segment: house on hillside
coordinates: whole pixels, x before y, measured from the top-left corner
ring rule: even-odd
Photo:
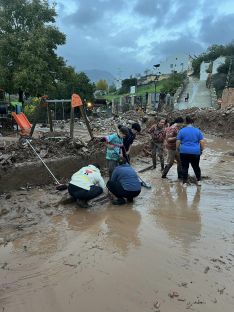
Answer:
[[[221,56],[214,61],[213,62],[212,73],[213,75],[217,73],[218,73],[218,69],[221,65],[225,64],[226,57],[222,56]]]
[[[160,63],[160,67],[157,68],[157,72],[159,72],[163,75],[167,75],[173,73],[171,72],[176,72],[180,73],[185,71],[187,70],[188,72],[191,68],[191,58],[188,54],[182,53],[178,54],[175,54],[167,57],[164,61]]]
[[[209,73],[212,73],[212,75],[216,74],[218,71],[219,66],[220,66],[225,63],[226,58],[222,56],[221,56],[212,62],[205,62],[203,61],[200,66],[200,80],[205,81],[206,81],[209,75]]]

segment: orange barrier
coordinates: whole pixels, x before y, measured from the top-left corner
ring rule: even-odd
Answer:
[[[16,114],[15,112],[12,112],[12,115],[19,127],[20,127],[22,135],[27,135],[29,134],[32,127],[32,125],[28,120],[24,113],[21,112],[20,114]]]
[[[82,101],[79,95],[74,93],[75,94],[72,94],[71,106],[74,107],[72,108],[78,107],[83,105]]]

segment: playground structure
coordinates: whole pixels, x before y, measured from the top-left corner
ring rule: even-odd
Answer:
[[[74,116],[75,108],[79,108],[80,113],[84,120],[91,139],[93,139],[93,134],[86,113],[84,109],[82,100],[78,94],[73,94],[71,100],[48,100],[46,96],[41,97],[40,102],[37,109],[33,123],[32,125],[27,118],[24,113],[20,112],[21,113],[12,112],[12,116],[15,121],[20,128],[20,133],[21,137],[32,137],[37,123],[38,123],[40,114],[41,108],[46,108],[48,120],[50,128],[50,132],[53,132],[54,130],[52,115],[52,111],[49,106],[54,104],[55,112],[56,115],[56,108],[58,103],[62,104],[63,112],[63,117],[65,117],[65,111],[64,103],[70,103],[70,138],[74,139]]]

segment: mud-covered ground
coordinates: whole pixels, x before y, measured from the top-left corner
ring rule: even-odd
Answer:
[[[113,206],[104,199],[88,210],[78,209],[75,203],[68,203],[63,200],[67,192],[57,192],[52,185],[42,188],[24,189],[1,195],[0,204],[0,312],[56,312],[60,311],[79,312],[93,311],[112,312],[126,311],[135,312],[170,312],[195,311],[208,312],[233,311],[234,301],[234,171],[233,142],[213,137],[207,140],[207,148],[202,156],[201,167],[204,178],[201,189],[192,184],[185,190],[176,179],[176,168],[172,168],[167,179],[160,179],[160,170],[147,171],[140,175],[153,186],[151,190],[143,189],[140,195],[133,204],[119,207]],[[137,158],[133,166],[138,169],[148,166],[149,159]]]

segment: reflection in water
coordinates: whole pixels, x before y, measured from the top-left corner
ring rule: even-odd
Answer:
[[[131,247],[135,247],[140,246],[140,240],[138,236],[138,229],[141,219],[140,214],[135,210],[130,207],[125,206],[121,209],[111,210],[108,213],[105,221],[108,228],[107,237],[108,243],[110,243],[113,247],[117,248],[118,252],[122,254],[122,255],[126,255],[128,251]]]
[[[193,242],[200,238],[201,226],[201,217],[199,212],[200,194],[200,188],[192,188],[185,189],[178,183],[172,184],[166,183],[162,183],[159,189],[156,190],[156,202],[151,214],[155,216],[157,224],[161,226],[166,230],[168,234],[173,240],[180,241],[183,247],[187,250]]]
[[[111,207],[107,207],[107,210],[103,211],[98,210],[94,211],[79,210],[75,214],[67,216],[68,228],[77,231],[83,231],[87,230],[91,235],[97,235],[100,231],[105,234],[103,243],[106,242],[110,246],[117,249],[117,252],[123,255],[126,255],[131,246],[135,247],[140,245],[140,241],[138,237],[138,229],[140,222],[141,218],[140,214],[136,211],[132,209],[132,207],[125,206],[123,207],[117,207],[111,210]]]
[[[90,242],[96,241],[101,232],[102,234],[100,244],[106,244],[120,254],[126,255],[131,247],[135,247],[140,245],[140,241],[138,237],[138,228],[140,223],[141,217],[137,211],[133,210],[131,205],[122,207],[108,207],[108,205],[106,210],[101,209],[89,210],[80,209],[69,215],[66,216],[52,217],[52,224],[45,224],[43,228],[40,228],[41,233],[36,232],[31,234],[26,234],[23,238],[13,241],[13,248],[16,250],[24,250],[24,246],[26,246],[26,250],[30,255],[43,254],[50,254],[55,252],[61,247],[66,245],[67,240],[71,240],[75,235],[76,239],[78,235],[66,230],[71,230],[88,235],[87,238]]]
[[[96,210],[97,211],[92,211],[84,209],[79,209],[72,214],[71,214],[66,217],[66,220],[68,224],[68,229],[71,229],[76,231],[91,230],[93,226],[99,226],[104,222],[105,216],[104,212]]]

